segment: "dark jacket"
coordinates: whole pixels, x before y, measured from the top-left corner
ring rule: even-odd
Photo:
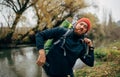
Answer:
[[[93,66],[94,64],[94,54],[93,50],[89,50],[89,51],[88,55],[85,56],[86,51],[86,47],[87,47],[83,40],[84,39],[84,35],[78,36],[72,31],[71,33],[66,39],[64,46],[66,53],[66,55],[64,55],[64,51],[61,47],[62,41],[63,43],[62,39],[58,44],[54,45],[53,43],[52,47],[51,47],[49,52],[46,56],[46,64],[42,67],[46,70],[47,74],[52,75],[68,75],[72,73],[72,68],[74,65],[77,59],[80,58],[83,62],[89,66]],[[36,45],[38,49],[39,50],[44,48],[44,42],[48,39],[54,39],[55,42],[57,40],[65,34],[67,30],[66,28],[56,27],[57,28],[48,29],[43,31],[36,34]]]

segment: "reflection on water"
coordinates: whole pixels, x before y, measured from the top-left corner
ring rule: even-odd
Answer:
[[[37,51],[35,47],[23,47],[25,48],[20,48],[8,49],[4,49],[0,50],[0,77],[40,77],[41,71],[40,67],[37,66],[36,61],[38,52]]]

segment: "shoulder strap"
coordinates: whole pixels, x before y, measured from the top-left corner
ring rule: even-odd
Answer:
[[[61,39],[65,39],[66,37],[70,35],[71,31],[69,28],[65,33],[65,34],[61,36],[63,37],[61,37],[56,41],[53,43],[55,45],[59,43]]]
[[[69,35],[71,30],[69,28],[67,31],[63,36],[63,37],[67,37],[68,35],[68,33]]]
[[[66,56],[66,51],[64,47],[62,46],[66,43],[65,42],[66,37],[70,35],[72,31],[71,29],[68,29],[65,34],[61,37],[60,36],[60,40],[59,38],[55,43],[54,41],[54,45],[58,44],[61,40],[62,38],[63,41],[61,47],[62,48],[64,52],[64,56]]]

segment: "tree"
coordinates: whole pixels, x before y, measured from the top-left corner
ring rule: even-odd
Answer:
[[[43,22],[44,26],[43,27],[51,28],[51,27],[55,26],[59,26],[62,22],[63,21],[68,17],[71,17],[69,16],[73,17],[75,13],[76,12],[80,9],[87,7],[86,6],[85,2],[83,1],[85,0],[56,0],[52,1],[50,0],[46,1],[42,0],[38,0],[41,2],[38,2],[38,7],[40,11],[39,16],[41,18],[40,21]],[[40,25],[42,25],[41,23]]]
[[[43,30],[47,28],[50,28],[58,26],[68,17],[73,17],[76,12],[80,9],[87,7],[87,6],[84,1],[85,0],[46,0],[48,1],[43,0],[39,0],[36,4],[37,5],[32,6],[35,8],[37,17],[38,17],[37,26],[36,26],[23,35],[20,39],[20,40],[24,40],[25,37],[28,41],[29,43],[29,40],[32,40],[33,43],[33,39],[31,39],[31,36],[34,36],[37,31],[39,31]],[[32,33],[34,34],[31,34]]]
[[[65,19],[69,17],[73,17],[75,14],[79,12],[79,9],[82,9],[88,7],[88,6],[85,2],[85,0],[37,0],[39,1],[35,0],[17,0],[16,2],[13,0],[8,0],[10,1],[5,0],[2,4],[7,6],[9,7],[15,12],[16,16],[15,20],[11,28],[11,33],[10,31],[8,35],[10,36],[9,40],[10,39],[14,32],[17,24],[18,23],[21,16],[24,11],[31,6],[36,10],[36,14],[38,18],[37,25],[19,38],[18,39],[19,41],[23,40],[22,41],[26,38],[29,40],[31,40],[31,36],[34,36],[37,31],[39,31],[43,30],[47,28],[51,28],[57,26],[59,26]],[[35,6],[32,6],[33,5]]]
[[[3,38],[4,42],[8,43],[12,42],[12,38],[14,31],[15,33],[16,26],[19,21],[20,18],[24,11],[33,5],[38,1],[36,0],[15,0],[17,1],[13,0],[3,0],[3,2],[2,0],[0,4],[4,5],[8,7],[13,10],[16,15],[15,19],[14,19],[11,29],[10,27],[10,32]],[[8,40],[9,40],[9,41],[8,42]]]

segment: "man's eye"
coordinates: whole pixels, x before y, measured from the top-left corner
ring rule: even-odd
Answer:
[[[84,28],[87,28],[89,26],[85,25],[84,24]]]
[[[88,26],[82,23],[79,25],[83,25],[84,28],[88,28],[86,27]]]

